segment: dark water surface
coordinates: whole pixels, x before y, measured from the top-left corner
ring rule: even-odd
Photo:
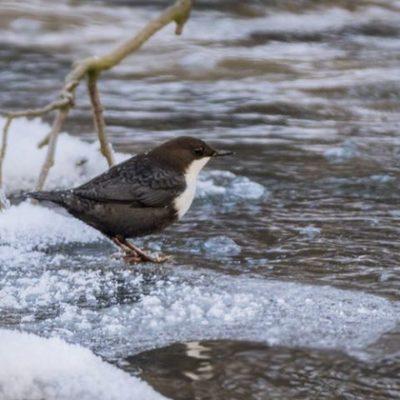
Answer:
[[[182,37],[174,37],[168,28],[115,70],[105,73],[100,83],[109,135],[117,150],[130,153],[147,149],[151,144],[181,134],[197,136],[237,153],[236,159],[217,161],[207,169],[230,172],[204,175],[201,194],[183,221],[163,234],[145,241],[151,248],[175,254],[175,263],[164,268],[136,267],[121,272],[121,266],[107,264],[106,258],[82,268],[76,254],[90,255],[111,250],[107,243],[69,249],[72,259],[64,264],[80,278],[72,281],[75,287],[82,285],[80,296],[63,299],[92,324],[97,323],[90,310],[107,309],[101,329],[110,321],[132,321],[143,329],[143,336],[123,337],[123,352],[81,335],[78,326],[51,321],[52,309],[40,316],[40,305],[11,312],[1,325],[29,330],[45,335],[71,329],[69,340],[88,346],[126,370],[143,377],[160,392],[174,399],[400,399],[400,205],[400,138],[400,2],[396,1],[199,1]],[[167,2],[58,1],[38,0],[28,3],[0,0],[0,108],[19,108],[43,105],[55,97],[73,60],[90,54],[101,54],[138,29]],[[79,91],[76,108],[65,129],[72,134],[92,141],[94,137],[84,86]],[[265,296],[271,299],[259,309],[250,278],[265,286]],[[91,302],[84,298],[90,281],[95,278],[103,285]],[[200,277],[216,273],[218,284],[202,283]],[[287,308],[272,307],[282,291]],[[220,301],[225,305],[210,317],[211,303]],[[212,185],[229,188],[222,197],[213,192]],[[36,317],[25,326],[19,318],[32,312]],[[176,335],[162,331],[183,326],[188,326]],[[164,316],[174,309],[174,325]],[[326,311],[334,313],[331,331]],[[222,322],[227,315],[242,323]],[[365,307],[365,325],[357,313]],[[138,303],[142,309],[130,311],[129,306]],[[271,325],[262,326],[263,320],[271,317]],[[343,292],[352,296],[340,303]],[[379,333],[375,325],[388,326]],[[313,310],[306,304],[312,298]]]
[[[374,363],[367,363],[353,359],[339,352],[308,349],[296,349],[277,347],[268,347],[257,343],[226,341],[192,342],[184,344],[176,344],[165,349],[146,352],[128,359],[133,372],[139,371],[144,378],[168,397],[184,400],[195,399],[287,399],[351,399],[355,398],[378,399],[396,398],[399,394],[398,387],[394,384],[399,372],[398,367],[384,360]]]

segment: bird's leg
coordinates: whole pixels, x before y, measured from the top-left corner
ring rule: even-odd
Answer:
[[[138,255],[139,254],[135,251],[125,243],[127,241],[123,238],[124,237],[116,236],[111,238],[111,239],[117,246],[121,248],[121,250],[125,253],[123,259],[124,257],[124,260],[130,263],[137,263],[142,261],[142,258]]]
[[[154,256],[150,254],[147,253],[139,248],[135,245],[124,238],[121,241],[121,238],[117,238],[121,243],[122,244],[127,247],[141,259],[139,260],[145,262],[162,263],[170,259],[170,257],[168,256]]]

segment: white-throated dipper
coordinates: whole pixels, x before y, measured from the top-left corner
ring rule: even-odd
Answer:
[[[159,263],[165,261],[167,257],[150,255],[131,243],[127,239],[159,232],[169,225],[183,217],[190,207],[194,198],[198,174],[211,158],[233,154],[232,152],[219,152],[201,140],[190,137],[179,137],[168,141],[143,154],[139,154],[115,166],[81,186],[69,190],[32,192],[27,195],[40,201],[50,201],[66,209],[70,214],[103,233],[124,251],[126,260],[130,262],[150,261]]]

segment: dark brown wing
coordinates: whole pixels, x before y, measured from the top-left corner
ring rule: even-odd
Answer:
[[[101,174],[85,184],[77,188],[73,189],[73,194],[80,197],[103,202],[123,202],[136,203],[141,206],[154,207],[163,207],[171,203],[175,197],[184,191],[186,187],[185,179],[183,175],[178,173],[172,169],[163,167],[143,154],[134,157],[109,169],[106,173]]]

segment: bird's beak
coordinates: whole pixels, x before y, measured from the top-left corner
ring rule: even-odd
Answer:
[[[221,157],[225,156],[234,155],[235,153],[231,151],[216,151],[213,155],[213,157]]]

